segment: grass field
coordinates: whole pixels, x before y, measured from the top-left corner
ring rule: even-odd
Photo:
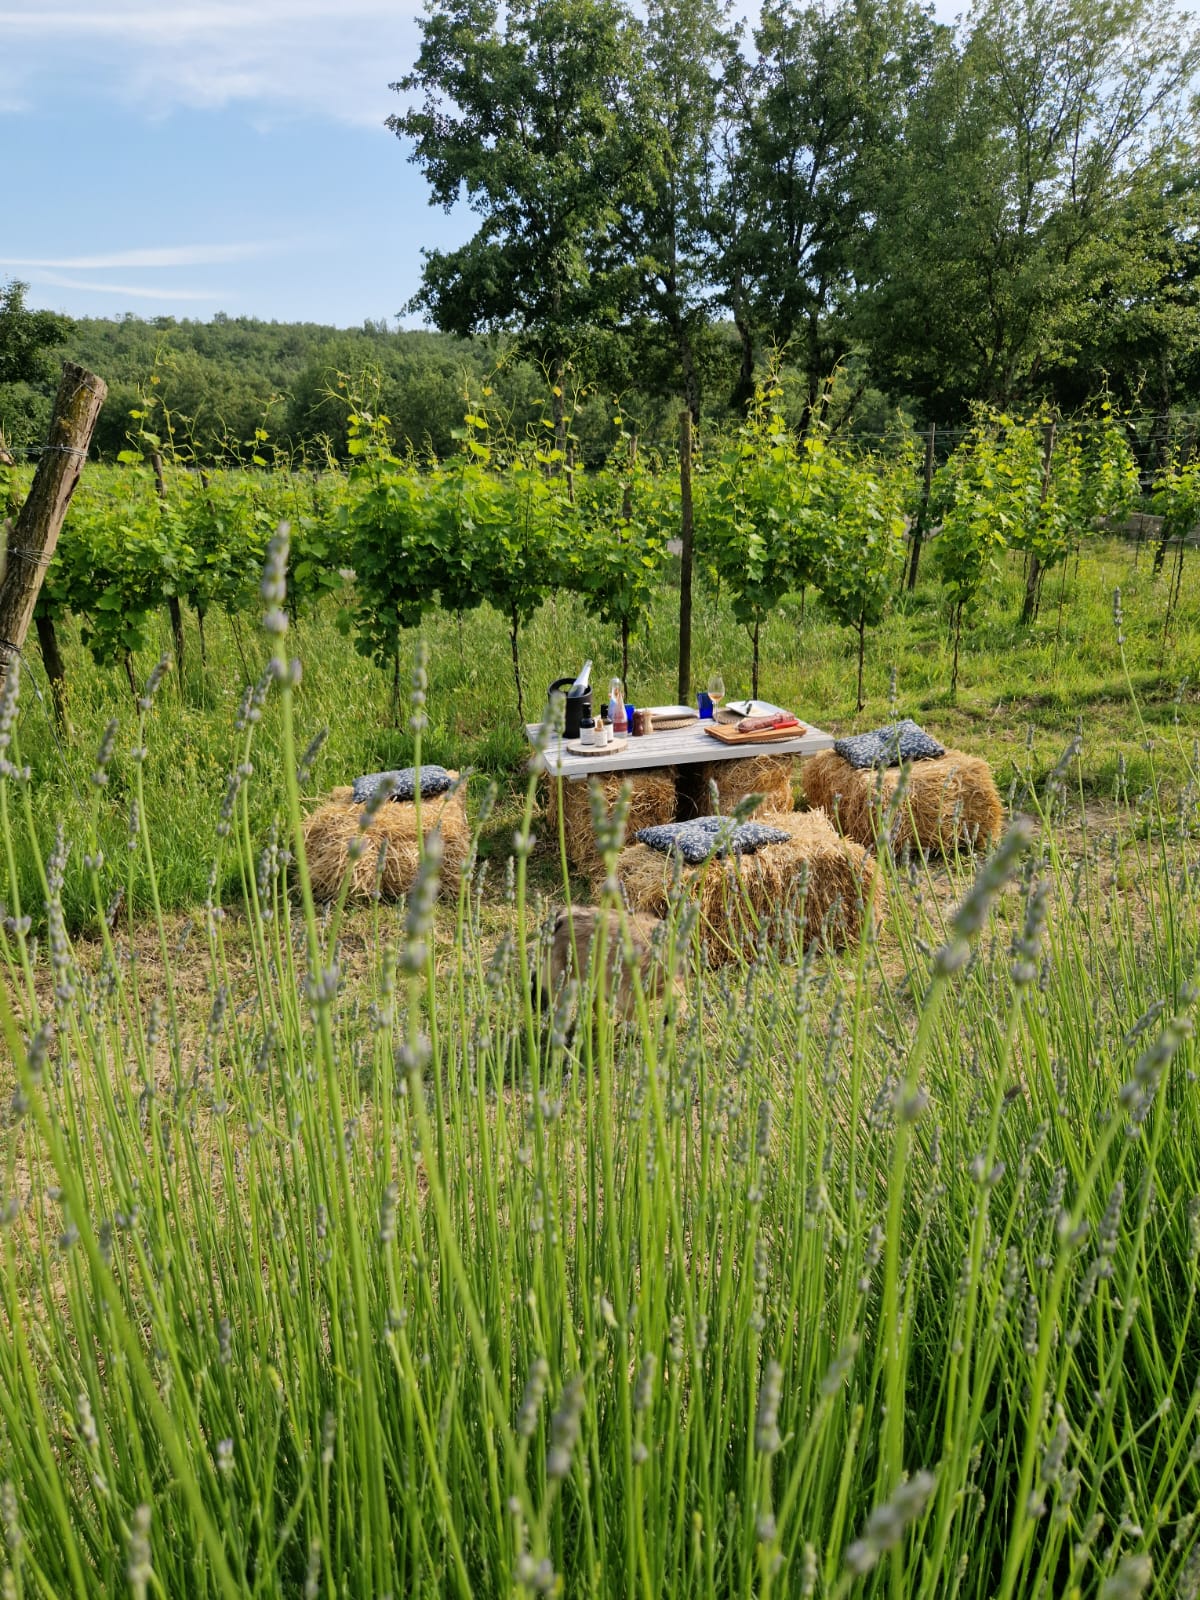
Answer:
[[[1195,696],[1196,608],[1191,578],[1164,665],[1148,560],[1111,546],[1069,582],[1060,639],[1050,596],[1031,635],[1015,628],[1017,572],[971,632],[957,706],[947,704],[947,632],[931,587],[900,608],[870,644],[868,725],[886,718],[893,665],[900,709],[991,762],[1025,820],[989,862],[882,861],[889,908],[879,935],[840,957],[803,954],[794,925],[750,963],[709,971],[693,960],[681,1009],[617,1028],[601,995],[595,1027],[534,1016],[528,982],[543,898],[565,893],[523,764],[502,624],[483,616],[433,626],[423,759],[475,765],[500,788],[460,897],[434,914],[432,858],[408,904],[321,912],[269,841],[300,851],[299,752],[329,725],[310,792],[415,752],[389,724],[389,689],[322,619],[291,632],[304,683],[271,688],[261,721],[234,732],[242,678],[235,642],[214,629],[207,675],[163,685],[144,722],[71,651],[76,741],[60,750],[25,681],[11,760],[34,768],[29,787],[0,776],[6,891],[0,1018],[15,1071],[5,1137],[0,1487],[5,1592],[21,1595],[422,1595],[1119,1597],[1200,1593],[1200,1111],[1192,1030],[1200,933]],[[798,605],[765,632],[762,692],[837,730],[855,723],[851,642]],[[566,605],[540,614],[524,640],[527,682],[538,686],[613,647]],[[742,689],[749,643],[706,601],[697,626],[697,664]],[[636,702],[674,698],[669,595],[630,672]],[[123,715],[105,787],[90,782],[105,721]],[[668,960],[699,940],[685,907],[675,908]],[[252,766],[218,835],[226,772]],[[1110,591],[1121,584],[1127,645],[1118,647]],[[1082,716],[1079,758],[1060,762]]]

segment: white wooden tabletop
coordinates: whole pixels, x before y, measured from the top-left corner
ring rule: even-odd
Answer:
[[[704,731],[706,724],[698,720],[686,726],[627,739],[625,750],[604,755],[586,756],[565,750],[561,739],[555,739],[546,753],[548,770],[567,779],[585,779],[592,774],[629,771],[695,763],[739,759],[765,754],[800,756],[813,754],[832,748],[835,737],[809,724],[807,733],[791,739],[745,745],[727,745]],[[525,729],[531,742],[535,742],[540,732],[540,724],[528,724]]]

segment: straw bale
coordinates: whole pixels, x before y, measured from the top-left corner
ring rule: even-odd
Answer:
[[[661,918],[644,914],[577,906],[560,910],[539,947],[530,953],[534,1006],[547,1011],[557,1004],[565,984],[573,977],[582,984],[598,957],[602,927],[606,954],[605,992],[607,1005],[615,1020],[633,1021],[637,1018],[636,991],[632,973],[636,966],[645,997],[655,1011],[663,1009],[667,985],[666,956],[666,926]],[[686,952],[678,951],[669,986],[677,1000],[683,996]],[[598,973],[592,977],[598,991]],[[580,970],[575,969],[576,953]]]
[[[666,916],[675,882],[699,903],[702,941],[709,964],[716,965],[755,954],[765,939],[778,939],[787,921],[803,916],[803,942],[837,949],[860,940],[869,898],[876,926],[882,918],[884,887],[875,862],[861,846],[838,835],[823,812],[764,814],[763,820],[787,832],[790,838],[741,857],[727,857],[691,867],[639,843],[620,852],[616,871],[631,910]]]
[[[962,846],[983,848],[999,835],[1002,824],[1002,806],[989,766],[983,759],[949,749],[942,757],[914,762],[910,765],[907,790],[891,830],[892,849],[898,852],[915,844],[927,851],[946,851]],[[808,804],[823,807],[846,837],[873,847],[886,809],[890,804],[902,776],[898,767],[877,770],[853,768],[831,749],[805,760],[802,779]]]
[[[794,809],[792,781],[794,759],[791,755],[763,754],[701,764],[698,780],[702,814],[708,814],[711,804],[710,782],[716,782],[719,812],[726,814],[748,794],[761,792],[764,796],[759,812],[791,813]]]
[[[392,900],[408,892],[416,878],[419,863],[417,809],[413,802],[393,800],[383,802],[366,832],[366,847],[353,863],[348,898],[360,902],[373,898],[378,877],[382,898]],[[359,837],[363,806],[353,803],[351,786],[334,788],[325,802],[309,815],[304,824],[304,843],[314,895],[323,901],[337,897],[350,864],[350,847]],[[456,885],[470,848],[471,835],[465,807],[465,785],[420,801],[420,830],[427,836],[436,829],[441,833],[443,848],[441,883]],[[379,878],[379,851],[384,844],[383,871]]]
[[[663,767],[625,773],[613,772],[595,775],[586,781],[577,780],[561,782],[564,831],[568,859],[579,872],[593,880],[604,877],[603,859],[597,848],[593,831],[589,790],[592,784],[600,786],[606,814],[611,814],[624,780],[630,783],[631,795],[626,824],[626,837],[630,839],[639,829],[675,820],[676,811],[675,767]],[[557,841],[559,782],[547,778],[546,814],[552,841]]]

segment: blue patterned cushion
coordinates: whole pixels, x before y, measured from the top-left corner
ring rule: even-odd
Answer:
[[[690,821],[659,825],[639,830],[635,836],[638,841],[662,853],[679,855],[690,865],[700,865],[714,855],[722,858],[731,850],[738,855],[751,853],[768,844],[786,842],[791,836],[784,831],[755,821],[733,825],[730,818],[710,816]]]
[[[899,722],[836,741],[834,747],[835,753],[854,768],[861,769],[895,766],[901,763],[940,757],[945,754],[945,747],[909,718]]]
[[[353,803],[364,804],[372,798],[384,780],[390,779],[393,783],[393,791],[390,798],[399,801],[412,801],[415,792],[416,768],[409,767],[361,776],[353,782]],[[452,788],[454,780],[447,770],[437,765],[421,765],[421,798],[435,797]]]

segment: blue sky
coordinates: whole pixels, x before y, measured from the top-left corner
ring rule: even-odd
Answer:
[[[454,246],[471,232],[471,214],[429,207],[422,177],[382,120],[402,104],[386,85],[403,75],[416,55],[418,0],[0,0],[0,146],[5,188],[0,223],[0,281],[16,276],[30,283],[30,303],[78,315],[210,317],[214,312],[351,325],[398,314],[418,285],[422,246]]]
[[[0,0],[0,147],[5,177],[0,239],[0,280],[17,275],[31,285],[30,302],[75,314],[210,317],[215,311],[352,325],[367,317],[394,317],[418,284],[421,246],[457,243],[469,228],[469,215],[450,218],[427,204],[423,180],[382,120],[401,103],[386,85],[403,74],[415,53],[417,4],[393,0]]]

